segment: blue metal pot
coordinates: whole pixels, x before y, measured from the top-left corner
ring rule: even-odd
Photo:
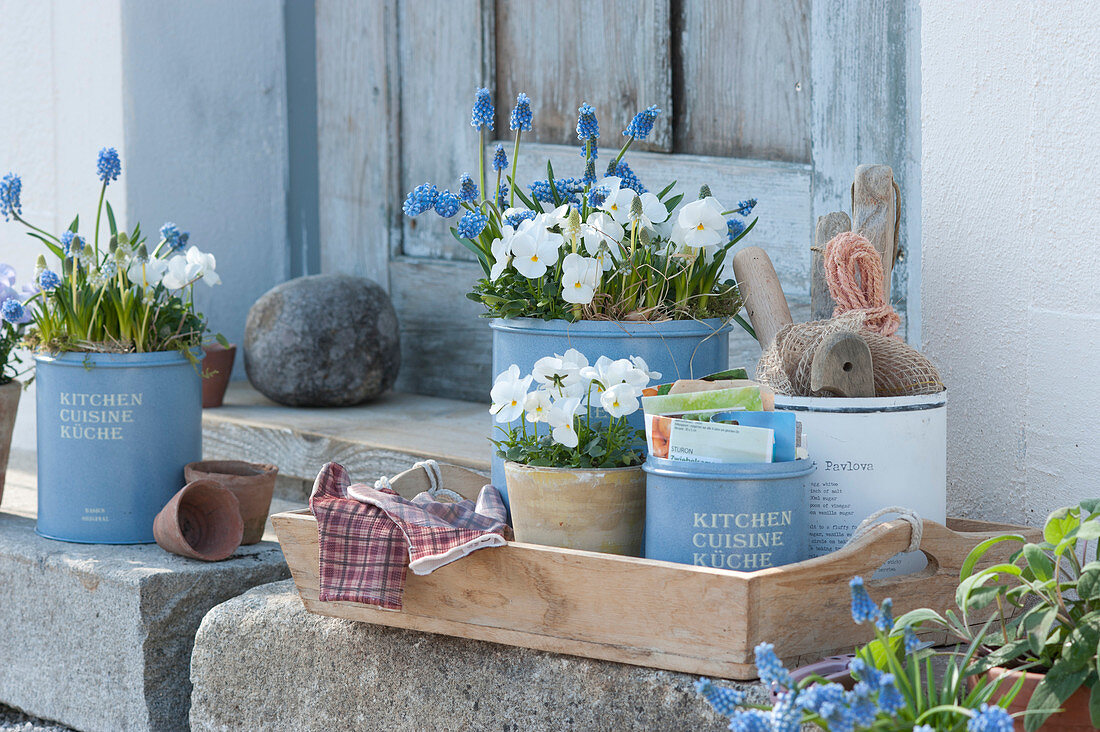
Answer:
[[[809,558],[808,505],[805,481],[815,468],[810,460],[776,463],[697,463],[669,460],[650,456],[643,467],[647,474],[645,558],[702,566],[750,571],[802,561]]]
[[[493,319],[490,326],[493,332],[493,378],[513,364],[518,365],[522,374],[529,373],[538,359],[563,353],[570,348],[576,348],[593,363],[602,355],[612,359],[626,358],[632,355],[642,356],[651,370],[660,372],[662,383],[681,378],[695,378],[729,369],[729,322],[720,319],[664,321],[660,322],[590,321],[584,320],[573,323],[562,320],[546,321],[537,319],[519,318],[515,319]],[[495,447],[489,445],[492,457],[492,484],[499,487],[507,502],[503,460],[495,455]],[[644,429],[643,416],[640,410],[629,419],[636,429]],[[496,439],[500,434],[494,422],[490,432]]]
[[[197,367],[176,351],[132,354],[65,353],[58,355],[36,355],[38,494],[37,533],[48,538],[74,542],[122,544],[153,542],[153,518],[184,484],[184,465],[202,458],[201,377]]]

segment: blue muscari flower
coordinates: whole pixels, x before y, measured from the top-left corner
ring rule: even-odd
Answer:
[[[745,230],[745,224],[740,219],[732,218],[727,220],[727,225],[728,241],[732,242]]]
[[[842,686],[835,683],[827,684],[814,684],[801,691],[797,698],[798,707],[818,716],[827,721],[831,729],[852,729],[852,715],[849,706],[849,698]]]
[[[60,239],[66,258],[70,258],[79,255],[84,249],[86,245],[85,239],[78,234],[68,230],[62,233]]]
[[[523,210],[517,210],[505,215],[504,218],[505,223],[513,227],[517,227],[523,220],[533,219],[536,215],[535,211],[525,209]]]
[[[479,188],[472,178],[468,173],[462,173],[460,180],[459,198],[463,202],[471,203],[476,201],[479,195]]]
[[[497,144],[492,162],[493,169],[497,171],[504,171],[508,166],[508,160],[503,144]]]
[[[896,686],[893,674],[884,674],[880,680],[880,688],[878,698],[878,705],[880,709],[888,714],[893,715],[900,709],[905,706],[905,701]]]
[[[735,209],[735,212],[743,216],[748,216],[757,204],[757,199],[753,198],[740,201]]]
[[[882,603],[879,616],[876,620],[876,628],[882,632],[889,633],[893,630],[894,620],[892,613],[892,598],[887,598]]]
[[[588,195],[588,205],[593,208],[598,208],[602,206],[610,192],[610,190],[605,186],[598,186],[591,190]]]
[[[911,626],[906,626],[903,633],[904,643],[904,647],[906,654],[911,654],[915,652],[920,644],[919,640]]]
[[[862,681],[866,682],[871,688],[876,688],[880,685],[882,674],[878,669],[868,665],[862,658],[856,658],[850,663],[849,668],[854,675]]]
[[[403,212],[408,216],[413,217],[432,209],[436,204],[439,194],[435,185],[426,182],[416,187],[408,195],[403,205]]]
[[[588,142],[591,142],[591,157],[594,161],[599,158],[598,149],[598,145],[595,137],[589,140],[581,143],[580,148],[580,157],[588,157]]]
[[[860,681],[846,695],[847,702],[850,712],[850,718],[853,724],[862,727],[871,727],[877,715],[878,709],[871,697],[872,687],[865,681]]]
[[[60,277],[55,273],[50,270],[45,270],[39,275],[38,282],[42,290],[49,291],[54,289],[60,285]]]
[[[184,248],[189,238],[189,232],[181,232],[176,224],[171,222],[167,222],[160,228],[160,234],[171,252],[178,252]]]
[[[639,140],[644,140],[651,133],[656,117],[660,114],[661,110],[655,106],[651,106],[646,109],[636,114],[623,132],[623,136],[629,136]]]
[[[97,165],[97,174],[99,178],[105,185],[117,179],[121,171],[121,165],[118,153],[114,147],[101,149],[98,154]]]
[[[875,605],[867,593],[862,578],[857,576],[850,581],[851,598],[851,612],[854,622],[860,624],[869,620],[878,620],[879,608]]]
[[[514,131],[530,131],[532,128],[532,112],[530,106],[530,99],[524,92],[518,94],[515,107],[511,110],[509,125],[510,129]]]
[[[9,220],[9,215],[17,215],[22,213],[21,203],[20,199],[21,193],[21,177],[9,172],[0,181],[0,212],[4,217],[5,221]]]
[[[582,177],[582,182],[587,185],[590,185],[596,182],[596,175],[594,159],[588,159],[585,164],[584,173]]]
[[[720,714],[727,717],[731,717],[744,700],[744,694],[738,690],[714,684],[710,679],[703,677],[694,683],[695,691],[701,696]]]
[[[472,239],[477,237],[482,231],[488,223],[488,217],[477,211],[467,211],[460,220],[457,227],[457,232],[460,237]]]
[[[599,127],[593,106],[583,103],[578,110],[579,115],[576,129],[578,139],[584,142],[590,139],[595,140],[599,139]]]
[[[584,185],[583,181],[570,177],[555,179],[554,186],[562,202],[579,206],[579,199],[576,194],[583,191]],[[533,198],[539,201],[552,203],[554,200],[549,181],[541,180],[529,183],[529,189]]]
[[[788,692],[780,694],[771,711],[771,729],[775,732],[800,732],[801,726],[802,712],[797,703],[797,692]]]
[[[780,687],[791,688],[793,684],[789,671],[784,667],[774,652],[774,645],[767,643],[763,643],[754,648],[755,658],[755,663],[761,682],[768,688],[774,690]]]
[[[760,710],[751,709],[738,711],[732,719],[728,729],[732,732],[771,732],[772,728],[770,719],[768,714]]]
[[[492,102],[490,90],[487,88],[479,88],[476,92],[475,102],[472,110],[471,125],[477,130],[482,130],[485,126],[490,130],[494,130],[494,116],[495,110]]]
[[[618,163],[614,174],[622,180],[622,186],[633,190],[640,195],[648,191],[626,162],[622,161]]]
[[[509,187],[507,183],[501,182],[498,189],[496,201],[498,209],[502,211],[507,207],[507,200],[509,192]]]
[[[0,318],[14,324],[21,324],[29,321],[27,310],[23,304],[13,297],[4,301],[0,309]]]
[[[984,702],[979,709],[968,722],[967,727],[968,732],[1013,732],[1013,719],[1005,709],[999,706],[991,706]]]
[[[449,218],[455,215],[461,207],[461,202],[458,196],[445,189],[438,197],[435,206],[436,211],[442,218]]]

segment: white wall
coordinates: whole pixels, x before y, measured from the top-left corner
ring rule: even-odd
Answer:
[[[1100,145],[1100,21],[1095,3],[923,0],[922,5],[922,333],[924,349],[942,368],[949,390],[949,513],[1040,522],[1051,509],[1086,496],[1100,496],[1100,453],[1096,438],[1100,400]]]

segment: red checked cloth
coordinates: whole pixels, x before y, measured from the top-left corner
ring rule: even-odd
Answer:
[[[506,509],[498,491],[489,484],[482,489],[476,502],[466,499],[456,502],[437,501],[427,491],[410,500],[401,497],[383,480],[375,487],[352,483],[345,468],[337,463],[328,463],[318,474],[310,499],[310,507],[318,523],[320,555],[320,601],[354,601],[400,611],[407,566],[416,574],[427,574],[480,548],[504,545],[510,529],[506,522]]]

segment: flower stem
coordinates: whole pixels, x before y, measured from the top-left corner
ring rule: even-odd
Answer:
[[[509,194],[509,208],[514,207],[514,198],[516,182],[516,177],[518,158],[518,152],[522,130],[517,129],[515,139],[512,162],[512,168],[511,179],[512,183]]]
[[[479,153],[478,157],[479,175],[479,179],[481,186],[482,201],[488,200],[486,186],[487,183],[485,165],[485,138],[484,129],[479,129]]]
[[[105,181],[102,186],[98,204],[95,228],[94,249],[97,266],[99,262],[98,235],[99,235],[100,222],[107,184]]]
[[[611,168],[615,168],[621,160],[635,139],[634,136],[630,136],[624,144],[620,150],[614,161],[613,166],[608,166]]]

